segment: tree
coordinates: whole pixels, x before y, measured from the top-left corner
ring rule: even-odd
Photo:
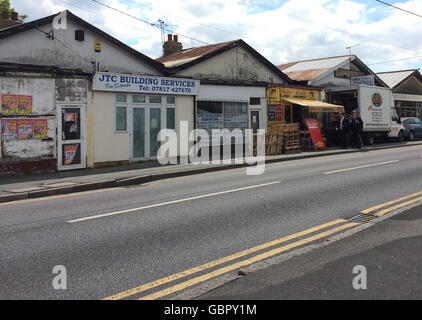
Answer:
[[[9,16],[12,12],[15,12],[15,9],[10,7],[12,6],[11,5],[9,0],[0,0],[0,12],[4,12],[5,11],[9,12]],[[22,21],[26,19],[27,17],[26,13],[21,15],[19,15],[19,19]]]

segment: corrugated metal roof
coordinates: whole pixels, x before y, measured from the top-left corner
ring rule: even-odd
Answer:
[[[330,69],[348,60],[350,56],[341,56],[343,57],[338,57],[319,59],[298,62],[284,69],[281,70],[285,72],[290,72],[307,70]]]
[[[315,70],[310,70],[296,71],[288,72],[284,71],[291,79],[299,81],[309,81],[315,78],[329,70],[330,69],[313,69]]]
[[[416,71],[414,70],[403,70],[399,71],[387,72],[377,73],[377,76],[381,78],[390,88],[393,88],[413,73]]]

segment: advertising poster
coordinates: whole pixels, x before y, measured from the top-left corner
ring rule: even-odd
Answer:
[[[64,165],[68,165],[75,164],[76,157],[78,150],[78,144],[75,144],[71,145],[64,145],[63,148],[63,161]]]
[[[280,88],[274,87],[267,89],[268,104],[277,104],[281,103],[280,94]]]
[[[320,131],[318,125],[317,121],[314,119],[306,119],[306,124],[312,140],[313,144],[313,146],[317,149],[325,148],[326,147]]]
[[[18,99],[17,95],[6,94],[2,94],[1,97],[1,109],[2,113],[8,115],[12,114],[16,114],[18,111]]]
[[[32,96],[28,95],[18,95],[18,113],[21,114],[28,114],[32,113],[32,106],[33,100]]]
[[[268,124],[272,125],[273,124],[282,124],[283,122],[283,106],[281,105],[269,105],[267,109],[267,116]]]
[[[270,122],[275,121],[275,108],[277,108],[273,105],[268,105],[267,110],[267,120]]]
[[[48,120],[42,119],[38,120],[33,120],[33,138],[36,139],[43,139],[47,138],[48,132]]]
[[[18,120],[18,139],[21,140],[25,140],[32,139],[33,135],[33,131],[32,120]]]
[[[1,131],[2,139],[5,140],[16,140],[18,135],[17,134],[17,120],[2,120],[1,123]]]
[[[63,113],[63,118],[65,123],[68,122],[73,122],[77,123],[77,118],[78,114],[76,113]]]
[[[275,115],[275,121],[283,121],[283,109],[281,105],[277,105],[279,106],[276,106]]]

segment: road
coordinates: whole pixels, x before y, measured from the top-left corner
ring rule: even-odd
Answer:
[[[0,299],[140,299],[169,299],[193,288],[197,285],[269,256],[264,254],[285,241],[300,238],[302,242],[294,242],[278,251],[271,251],[270,255],[276,255],[316,241],[321,241],[328,236],[357,226],[346,219],[370,207],[422,191],[422,146],[407,147],[292,161],[267,165],[264,175],[248,176],[245,168],[172,179],[134,187],[109,189],[83,193],[20,201],[0,205]],[[67,290],[55,290],[52,284],[54,278],[53,267],[62,264],[66,269]],[[322,236],[315,235],[315,231],[325,231]],[[309,233],[314,238],[302,238]]]

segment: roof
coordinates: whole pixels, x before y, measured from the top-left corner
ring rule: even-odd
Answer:
[[[343,56],[339,56],[314,59],[291,62],[284,64],[279,65],[278,68],[288,75],[292,79],[298,81],[311,81],[325,74],[332,72],[336,68],[351,59],[353,62],[368,73],[373,74],[378,82],[383,86],[388,86],[355,55],[345,55]]]
[[[84,20],[75,15],[71,12],[69,10],[65,10],[68,19],[84,27],[101,36],[112,43],[118,46],[129,53],[158,70],[165,73],[165,68],[162,64],[151,58],[145,55],[125,44],[119,40],[113,37],[107,33],[101,30]],[[1,30],[0,31],[0,40],[7,37],[42,26],[53,22],[53,19],[59,14],[54,14],[43,18],[19,25]]]
[[[418,70],[416,69],[413,69],[409,70],[402,70],[386,72],[380,72],[376,74],[392,89],[396,88],[399,85],[412,76],[414,76],[418,78],[421,83],[422,81],[422,76]]]
[[[212,45],[197,47],[186,49],[169,54],[156,59],[167,67],[171,67],[178,66],[201,57],[205,55],[213,53],[217,50],[234,43],[234,41],[228,41],[230,42],[225,42]]]
[[[330,70],[330,69],[325,68],[323,69],[318,69],[304,70],[298,71],[284,72],[292,79],[298,81],[310,81]]]
[[[221,43],[186,49],[160,57],[156,60],[162,63],[172,72],[183,70],[220,54],[237,46],[241,46],[250,51],[253,56],[264,65],[277,74],[289,84],[293,84],[296,82],[291,80],[288,76],[254,49],[241,39]]]
[[[330,69],[335,67],[343,62],[347,61],[351,57],[347,56],[341,56],[325,58],[307,60],[291,62],[283,65],[278,66],[278,68],[285,72],[302,71],[313,70]]]

